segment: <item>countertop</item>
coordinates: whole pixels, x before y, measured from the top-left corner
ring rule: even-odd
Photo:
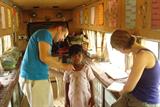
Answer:
[[[0,90],[0,104],[1,106],[0,107],[7,107],[9,102],[11,99],[15,85],[18,83],[19,72],[18,69],[14,69],[16,70],[6,71],[4,72],[9,72],[8,75],[6,75],[2,77],[0,77],[0,80],[3,81],[3,86]]]
[[[11,100],[13,93],[14,90],[16,85],[18,82],[19,74],[19,70],[21,59],[22,58],[19,58],[16,68],[12,70],[4,71],[3,72],[4,76],[3,74],[3,77],[1,73],[0,80],[2,84],[4,86],[0,88],[0,107],[8,107],[9,101]]]

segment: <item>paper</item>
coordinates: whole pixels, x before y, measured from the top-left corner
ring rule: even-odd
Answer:
[[[113,82],[112,84],[108,86],[107,90],[114,91],[115,92],[119,92],[123,89],[124,83],[117,82]]]
[[[114,79],[118,79],[127,78],[128,76],[128,74],[120,69],[112,68],[111,69],[105,70],[105,73],[109,76]]]
[[[104,72],[109,76],[114,79],[118,79],[127,78],[128,76],[128,74],[123,70],[119,68],[115,67],[111,64],[107,63],[98,63],[100,64],[96,64],[96,66],[97,68],[102,70]]]

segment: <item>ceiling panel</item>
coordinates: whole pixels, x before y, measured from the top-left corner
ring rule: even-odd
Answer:
[[[53,6],[57,6],[61,9],[72,9],[76,7],[80,6],[84,4],[90,3],[95,1],[99,1],[97,0],[9,0],[11,1],[18,6],[25,10],[28,9],[33,9],[31,8],[39,6],[37,7],[41,8],[53,8]]]

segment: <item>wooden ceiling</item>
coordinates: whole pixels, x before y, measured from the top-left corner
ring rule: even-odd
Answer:
[[[100,1],[98,0],[9,0],[11,1],[16,5],[25,10],[33,9],[34,8],[38,8],[36,7],[41,8],[51,8],[66,9],[72,9],[79,6],[84,5],[97,1]]]

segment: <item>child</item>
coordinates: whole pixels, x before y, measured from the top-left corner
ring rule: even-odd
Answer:
[[[88,65],[82,63],[83,57],[83,50],[81,45],[75,44],[76,45],[72,45],[69,49],[69,54],[71,57],[71,62],[73,65],[75,69],[75,71],[65,72],[64,76],[65,86],[65,107],[93,107],[95,102],[94,103],[93,86],[92,81],[94,78],[94,76],[91,69]]]

